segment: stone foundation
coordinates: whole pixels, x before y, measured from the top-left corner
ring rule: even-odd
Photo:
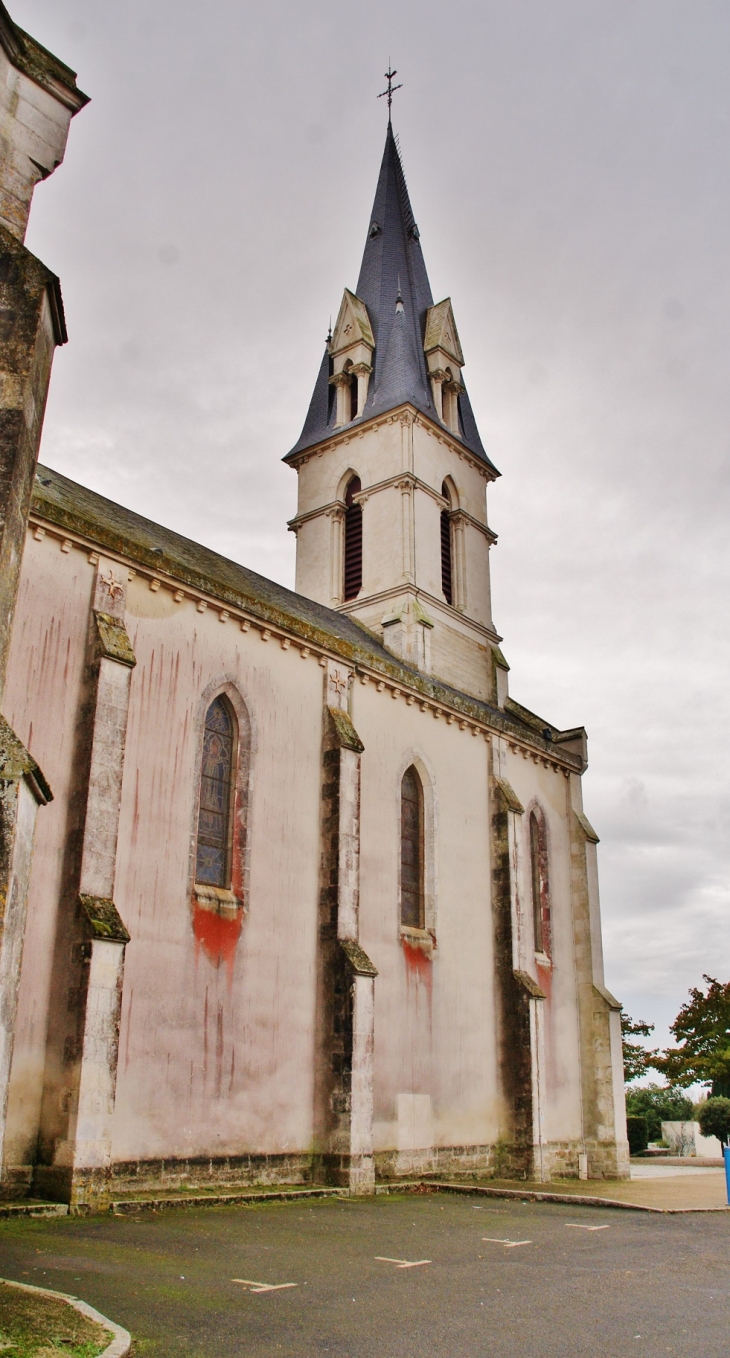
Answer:
[[[231,1188],[245,1186],[267,1187],[285,1184],[308,1185],[312,1183],[312,1158],[310,1154],[290,1155],[254,1155],[119,1162],[104,1170],[70,1170],[62,1167],[36,1166],[33,1173],[32,1194],[48,1200],[68,1202],[74,1210],[81,1212],[103,1209],[112,1198],[142,1194]]]
[[[356,1193],[373,1193],[376,1183],[426,1177],[447,1180],[473,1180],[502,1179],[526,1182],[535,1178],[532,1151],[500,1142],[490,1145],[438,1147],[406,1151],[386,1150],[375,1154],[375,1183],[372,1175],[373,1158],[330,1154],[254,1155],[119,1162],[106,1169],[74,1170],[58,1166],[20,1166],[6,1169],[1,1197],[19,1199],[29,1193],[44,1200],[66,1202],[78,1213],[105,1209],[112,1199],[136,1195],[292,1185],[328,1185],[345,1187]],[[542,1148],[544,1182],[560,1178],[578,1179],[582,1142],[549,1143]],[[628,1176],[628,1154],[623,1161],[620,1147],[608,1145],[587,1146],[589,1179],[620,1179]]]

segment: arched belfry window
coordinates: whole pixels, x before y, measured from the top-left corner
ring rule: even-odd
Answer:
[[[345,492],[344,557],[344,580],[343,596],[345,601],[353,599],[358,595],[362,586],[362,506],[353,499],[361,490],[361,481],[356,475],[350,481]]]
[[[232,806],[235,783],[235,764],[237,753],[237,724],[231,705],[224,696],[219,696],[209,706],[205,718],[200,785],[195,877],[199,884],[226,889],[231,885],[231,834]]]
[[[356,419],[358,412],[358,379],[356,374],[350,370],[350,383],[347,392],[347,399],[349,403],[347,414],[348,422]]]
[[[401,925],[422,930],[425,926],[424,895],[424,819],[423,788],[416,769],[412,765],[404,773],[401,786],[401,900],[400,907]]]
[[[550,954],[550,916],[547,865],[547,849],[543,823],[534,810],[529,817],[531,889],[533,920],[534,946],[536,952]]]
[[[452,538],[450,508],[441,511],[440,517],[442,589],[447,603],[453,604]],[[447,485],[444,481],[442,488],[442,495],[451,505],[451,499]]]

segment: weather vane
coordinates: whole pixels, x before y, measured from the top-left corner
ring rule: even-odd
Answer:
[[[389,63],[389,69],[385,74],[388,84],[387,89],[376,96],[379,98],[387,96],[388,106],[388,116],[389,124],[391,121],[391,110],[393,94],[395,90],[402,88],[402,84],[392,85],[393,78],[397,75],[397,71],[390,69],[390,61]]]

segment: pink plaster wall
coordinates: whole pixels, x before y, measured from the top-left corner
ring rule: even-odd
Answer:
[[[73,775],[75,727],[83,674],[89,612],[94,573],[87,554],[78,550],[62,553],[58,539],[35,540],[30,529],[26,542],[10,654],[4,705],[6,717],[39,764],[52,789],[54,800],[38,813],[21,977],[15,1044],[9,1096],[7,1158],[10,1164],[28,1164],[34,1159],[43,1087],[50,988],[59,895],[61,887],[68,804]]]

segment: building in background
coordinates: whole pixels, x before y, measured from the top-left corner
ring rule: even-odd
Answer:
[[[36,444],[25,453],[26,495],[13,519],[19,574],[3,704],[15,772],[4,782],[46,806],[23,841],[26,917],[2,955],[6,1082],[2,1191],[65,1200],[80,1210],[143,1188],[217,1183],[330,1182],[368,1193],[378,1179],[417,1174],[622,1177],[628,1173],[619,1006],[603,985],[595,835],[582,810],[585,731],[560,731],[508,696],[508,669],[491,613],[487,489],[498,474],[482,445],[463,379],[464,360],[450,300],[433,301],[396,142],[390,124],[357,289],[345,292],[300,438],[286,459],[299,476],[296,592],[290,591],[40,466],[29,498]],[[83,102],[71,74],[48,54],[68,117]],[[0,193],[15,183],[17,157],[7,156]],[[56,283],[43,273],[50,327]],[[15,107],[7,105],[5,134],[13,145]]]

